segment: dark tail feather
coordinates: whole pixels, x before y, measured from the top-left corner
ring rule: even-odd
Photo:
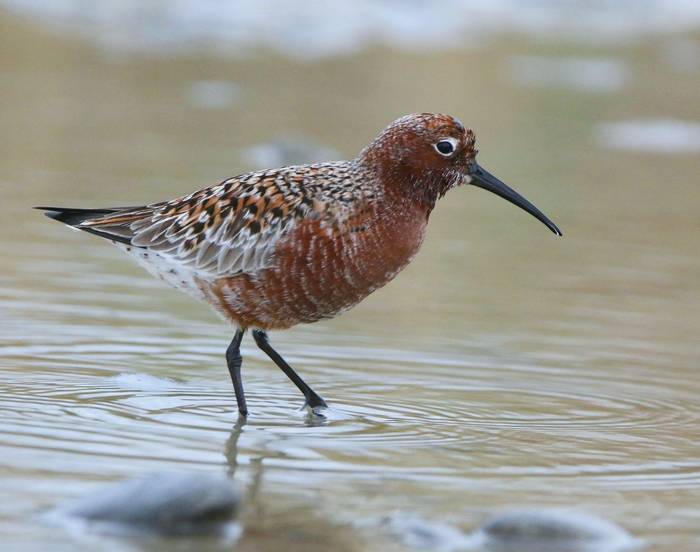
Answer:
[[[38,206],[34,209],[45,211],[45,216],[63,223],[70,226],[75,227],[87,220],[96,218],[126,210],[133,209],[131,207],[93,209],[71,208]],[[93,234],[112,240],[127,244],[132,244],[129,238],[93,228],[85,227],[79,229]]]
[[[38,206],[34,209],[45,211],[45,216],[71,226],[75,226],[86,220],[114,213],[123,210],[118,208],[95,209],[70,208]]]

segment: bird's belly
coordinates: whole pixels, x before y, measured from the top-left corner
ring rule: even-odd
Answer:
[[[406,220],[375,224],[367,228],[341,232],[314,223],[302,227],[276,249],[276,264],[256,274],[244,274],[219,280],[209,287],[207,294],[216,308],[241,327],[256,327],[266,329],[279,329],[332,317],[354,306],[372,292],[388,282],[412,260],[421,245],[425,230],[425,221]]]
[[[113,242],[115,246],[122,250],[137,261],[136,262],[152,275],[179,290],[199,300],[205,299],[205,295],[198,280],[196,271],[191,268],[155,251],[151,251],[147,249],[139,247],[127,245],[117,242]]]

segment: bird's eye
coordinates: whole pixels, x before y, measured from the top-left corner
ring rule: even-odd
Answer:
[[[438,142],[434,145],[437,152],[444,156],[449,156],[455,152],[456,146],[454,139],[446,139]]]

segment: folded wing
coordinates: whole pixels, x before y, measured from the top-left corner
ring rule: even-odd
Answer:
[[[227,180],[217,185],[174,200],[120,211],[85,220],[74,226],[78,228],[157,253],[168,260],[195,270],[203,277],[215,278],[243,273],[253,273],[273,263],[274,249],[279,239],[291,230],[300,219],[318,216],[313,207],[314,202],[307,197],[301,188],[294,193],[281,184],[275,172],[265,173],[254,173]]]

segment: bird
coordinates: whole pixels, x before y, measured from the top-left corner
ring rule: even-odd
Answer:
[[[297,373],[271,345],[267,333],[338,316],[393,279],[415,257],[425,237],[428,220],[437,201],[453,188],[468,185],[483,188],[518,206],[542,222],[557,236],[563,235],[557,226],[529,201],[478,164],[475,132],[450,115],[435,113],[414,113],[395,120],[376,136],[354,159],[284,167],[241,174],[175,199],[140,206],[107,208],[37,207],[50,218],[105,239],[127,253],[152,274],[189,295],[206,302],[233,327],[233,336],[225,355],[240,417],[246,418],[248,410],[241,374],[242,359],[240,348],[244,334],[250,329],[256,345],[283,371],[305,397],[304,406],[320,416],[328,404]]]

